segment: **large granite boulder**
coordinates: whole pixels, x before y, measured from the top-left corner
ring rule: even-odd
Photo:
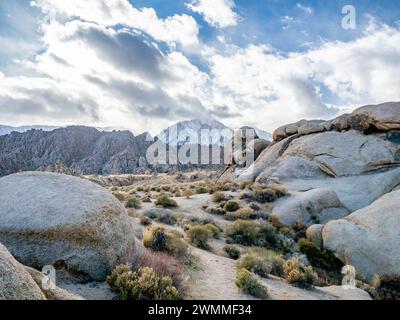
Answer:
[[[355,212],[343,219],[332,221],[325,225],[322,231],[323,242],[323,246],[333,252],[345,263],[355,266],[357,273],[367,280],[372,280],[375,275],[390,277],[400,277],[400,234],[399,230],[400,222],[400,189],[385,195],[367,207],[359,210]]]
[[[288,198],[281,198],[275,205],[272,212],[277,219],[282,223],[288,226],[294,225],[297,221],[301,221],[304,225],[309,226],[321,223],[323,224],[331,220],[338,219],[346,216],[349,214],[348,210],[344,208],[337,195],[333,190],[322,188],[293,194]]]
[[[68,267],[68,269],[85,273],[95,280],[103,280],[120,260],[134,249],[134,235],[124,207],[118,200],[104,189],[96,184],[76,177],[52,173],[32,172],[24,172],[0,178],[0,240],[18,260],[28,266],[40,269],[45,265],[61,264]]]
[[[16,261],[6,248],[0,243],[0,300],[46,300],[46,298],[38,286],[25,269],[23,265]]]

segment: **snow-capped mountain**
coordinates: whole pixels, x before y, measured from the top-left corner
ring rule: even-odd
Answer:
[[[225,144],[233,136],[234,130],[215,120],[190,120],[179,122],[162,131],[158,136],[157,134],[158,139],[165,143],[169,143],[173,145],[196,144],[209,144],[211,139],[207,136],[202,135],[202,132],[207,135],[209,130],[215,130],[226,137],[225,139],[217,137],[212,141],[218,141],[221,146]],[[265,140],[270,141],[272,140],[272,135],[268,132],[254,127],[254,129],[258,137]]]
[[[165,143],[168,143],[173,145],[196,144],[210,144],[211,139],[210,136],[210,130],[214,130],[219,134],[223,134],[227,136],[227,142],[233,134],[233,130],[229,128],[220,122],[213,120],[190,120],[186,121],[179,122],[167,128],[157,135],[158,139]],[[224,140],[218,136],[214,141],[218,141],[218,144],[224,145]]]

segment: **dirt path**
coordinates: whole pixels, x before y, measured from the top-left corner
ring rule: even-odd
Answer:
[[[194,273],[190,284],[189,295],[189,299],[206,300],[253,300],[254,297],[240,292],[234,282],[236,274],[235,261],[198,248],[193,248],[193,254],[199,259],[197,269]]]

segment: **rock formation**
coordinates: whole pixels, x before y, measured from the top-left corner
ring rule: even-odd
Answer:
[[[4,244],[17,260],[26,265],[40,270],[44,265],[63,264],[72,270],[86,274],[96,280],[103,280],[117,263],[127,254],[134,250],[134,235],[125,209],[121,203],[104,189],[96,184],[79,178],[60,174],[36,172],[26,172],[8,176],[0,179],[0,242]]]

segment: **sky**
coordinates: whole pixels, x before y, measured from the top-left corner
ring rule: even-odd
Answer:
[[[176,122],[191,119],[218,120],[233,128],[250,125],[272,132],[278,126],[304,119],[329,119],[363,105],[400,100],[400,2],[391,0],[374,1],[370,0],[304,0],[300,1],[270,0],[38,0],[0,0],[0,124],[15,125],[86,125],[100,127],[126,128],[138,133],[148,131],[155,133]]]

